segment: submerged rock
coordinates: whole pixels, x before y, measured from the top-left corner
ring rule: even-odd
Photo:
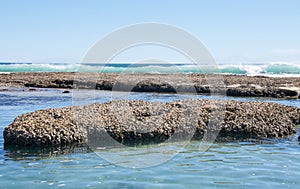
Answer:
[[[70,107],[55,109],[40,110],[18,116],[11,125],[5,128],[4,133],[5,145],[26,146],[47,146],[71,144],[80,144],[98,142],[109,145],[112,139],[122,143],[137,141],[152,141],[161,142],[166,140],[189,139],[193,138],[214,137],[215,134],[218,139],[227,139],[232,140],[246,138],[278,138],[287,137],[296,133],[296,124],[300,124],[300,108],[265,102],[247,102],[216,100],[181,100],[167,103],[142,101],[138,100],[121,100],[104,103],[98,103],[85,106]]]
[[[61,93],[70,93],[70,91],[69,90],[65,90]]]

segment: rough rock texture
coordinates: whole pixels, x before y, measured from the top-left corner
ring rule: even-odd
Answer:
[[[300,77],[276,78],[257,76],[225,75],[184,74],[126,74],[104,73],[54,73],[48,72],[46,73],[22,73],[0,74],[0,86],[21,86],[30,87],[53,88],[77,88],[75,87],[90,89],[124,91],[147,92],[156,92],[173,93],[178,92],[201,93],[210,93],[210,80],[215,77],[224,82],[218,87],[217,91],[230,96],[251,96],[255,97],[294,98],[300,98]]]
[[[295,125],[300,123],[300,109],[294,107],[281,105],[275,103],[259,102],[222,101],[212,100],[183,100],[166,103],[158,102],[136,101],[121,100],[101,104],[97,103],[92,105],[54,109],[41,110],[21,115],[16,118],[12,124],[5,128],[4,133],[5,145],[26,146],[39,146],[92,143],[97,141],[104,145],[110,142],[111,138],[124,143],[132,141],[153,141],[160,142],[166,140],[171,140],[209,137],[213,138],[214,134],[218,134],[218,139],[267,138],[280,138],[289,136],[297,132]]]

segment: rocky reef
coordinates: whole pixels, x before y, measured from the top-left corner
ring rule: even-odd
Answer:
[[[179,92],[201,94],[209,94],[211,91],[210,80],[216,78],[224,83],[218,86],[215,92],[230,96],[255,97],[291,98],[300,98],[300,77],[277,78],[258,76],[232,75],[225,75],[187,74],[134,74],[98,73],[65,73],[61,72],[57,73],[51,72],[45,73],[22,73],[0,74],[0,86],[14,86],[48,88],[74,88],[91,89],[104,90],[123,91],[146,92],[171,93],[177,93]]]
[[[111,139],[123,143],[134,141],[152,141],[161,142],[167,140],[187,139],[209,137],[219,140],[225,139],[230,140],[250,138],[280,138],[287,137],[296,133],[296,125],[300,123],[300,109],[295,107],[282,105],[268,102],[248,102],[217,100],[180,100],[166,103],[160,102],[152,102],[137,100],[125,100],[113,101],[106,103],[99,103],[83,106],[77,106],[55,109],[40,110],[18,116],[11,125],[5,128],[4,133],[5,145],[12,146],[50,146],[74,144],[83,144],[97,142],[103,145],[109,145]]]

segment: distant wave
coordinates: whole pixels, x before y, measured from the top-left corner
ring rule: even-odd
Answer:
[[[219,69],[213,69],[201,68],[201,66],[194,65],[190,64],[63,64],[57,63],[53,64],[23,63],[0,63],[0,72],[4,73],[17,72],[93,72],[116,73],[181,73],[217,73],[230,74],[253,75],[262,75],[279,76],[283,75],[292,76],[300,76],[300,65],[282,64],[242,64],[238,65],[234,64],[227,64],[219,65]]]

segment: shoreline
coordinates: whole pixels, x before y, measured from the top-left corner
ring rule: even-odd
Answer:
[[[72,89],[76,88],[85,89],[108,90],[121,91],[144,92],[167,93],[182,93],[205,94],[210,94],[211,92],[223,95],[243,97],[264,97],[300,99],[300,77],[277,77],[255,76],[238,75],[210,74],[211,75],[203,74],[133,74],[101,73],[88,73],[84,72],[80,73],[72,72],[18,72],[20,73],[0,74],[0,87],[11,87],[50,88]],[[211,89],[208,79],[213,79],[216,78],[222,83]]]

